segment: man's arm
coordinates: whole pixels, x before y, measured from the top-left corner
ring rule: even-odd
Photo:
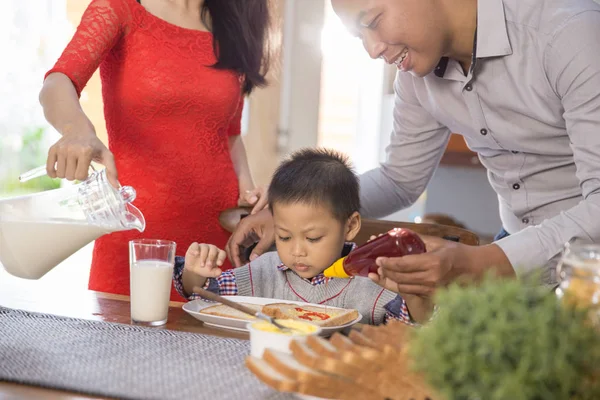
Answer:
[[[583,199],[579,204],[536,226],[532,226],[495,243],[504,251],[519,276],[543,266],[560,252],[565,243],[573,238],[600,243],[600,155],[600,45],[598,41],[600,37],[600,11],[586,11],[575,16],[557,28],[545,51],[544,63],[546,75],[555,92],[561,99],[564,109],[564,116],[576,167],[576,173],[580,183]]]
[[[414,89],[413,78],[410,74],[399,72],[394,85],[395,91],[394,121],[390,144],[388,145],[386,161],[378,168],[367,172],[360,176],[362,215],[366,217],[383,217],[413,204],[424,191],[434,172],[445,150],[450,134],[449,129],[436,121],[430,113],[421,106]]]

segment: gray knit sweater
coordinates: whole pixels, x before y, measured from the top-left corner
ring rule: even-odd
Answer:
[[[357,310],[363,315],[362,323],[371,324],[381,324],[386,314],[385,306],[398,296],[394,293],[382,288],[367,278],[359,277],[348,279],[330,279],[329,282],[318,285],[314,285],[299,276],[290,269],[283,271],[277,267],[283,263],[276,252],[271,252],[265,254],[248,264],[233,270],[238,290],[238,295],[307,302]],[[209,289],[218,291],[218,286],[215,281],[209,285]]]

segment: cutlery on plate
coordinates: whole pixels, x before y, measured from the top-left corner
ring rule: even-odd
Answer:
[[[238,303],[232,301],[214,293],[204,289],[198,287],[194,287],[193,292],[197,294],[206,299],[214,301],[228,306],[242,312],[253,316],[257,318],[268,322],[272,324],[278,328],[283,331],[292,331],[293,329],[284,326],[279,323],[273,318],[265,314],[260,311],[256,311],[250,308]]]

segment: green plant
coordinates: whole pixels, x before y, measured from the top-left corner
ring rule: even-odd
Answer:
[[[565,306],[548,290],[515,280],[493,280],[489,277],[480,286],[462,287],[454,285],[439,294],[436,300],[441,309],[430,324],[416,331],[411,342],[411,354],[414,360],[414,367],[428,378],[429,383],[448,399],[509,400],[600,399],[600,381],[596,381],[600,367],[600,334],[586,319],[585,310],[578,310]]]

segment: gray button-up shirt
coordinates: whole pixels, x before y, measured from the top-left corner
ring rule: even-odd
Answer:
[[[395,84],[394,128],[386,160],[380,167],[361,176],[363,213],[367,216],[383,216],[412,204],[425,189],[442,156],[451,131],[462,134],[470,148],[478,153],[481,162],[487,169],[490,183],[498,195],[502,222],[511,236],[496,242],[504,251],[518,274],[543,266],[561,251],[564,243],[572,239],[600,242],[600,6],[591,0],[478,0],[478,24],[473,66],[466,77],[457,61],[443,59],[434,72],[422,78],[399,72]]]

